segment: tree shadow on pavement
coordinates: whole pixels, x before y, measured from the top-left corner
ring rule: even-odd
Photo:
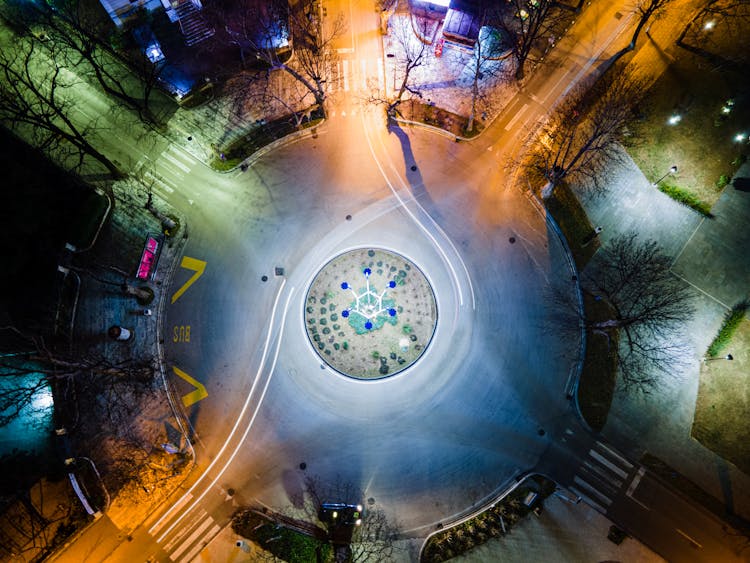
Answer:
[[[401,145],[404,159],[404,175],[408,183],[414,197],[435,221],[440,222],[441,215],[429,193],[426,188],[414,155],[409,137],[406,131],[403,130],[397,122],[389,119],[388,128],[389,133],[393,133],[398,139]]]

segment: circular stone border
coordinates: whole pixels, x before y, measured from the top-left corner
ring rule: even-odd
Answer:
[[[414,262],[399,253],[376,247],[362,247],[343,252],[332,258],[320,268],[307,289],[303,306],[304,325],[310,344],[323,362],[337,372],[348,377],[361,380],[383,379],[401,372],[415,364],[422,356],[431,342],[437,326],[438,313],[436,300],[432,286],[423,272]]]

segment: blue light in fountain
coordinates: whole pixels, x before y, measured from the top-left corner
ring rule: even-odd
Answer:
[[[352,293],[354,300],[347,309],[343,310],[341,316],[348,319],[349,323],[359,335],[370,331],[380,329],[386,322],[392,325],[397,324],[395,301],[385,296],[389,288],[393,289],[397,285],[395,280],[388,280],[386,289],[378,293],[376,287],[369,282],[373,271],[368,266],[362,270],[366,285],[357,292],[345,281],[340,284],[341,289]]]

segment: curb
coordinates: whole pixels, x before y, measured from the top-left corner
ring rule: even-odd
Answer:
[[[525,481],[534,475],[540,475],[548,479],[553,482],[557,483],[554,479],[550,479],[547,475],[531,471],[527,471],[522,473],[516,478],[516,482],[492,499],[470,514],[450,523],[449,525],[436,530],[426,536],[420,548],[418,556],[418,562],[421,562],[424,549],[429,539],[433,536],[451,529],[462,524],[467,521],[481,514],[487,510],[493,505],[501,501],[516,489],[522,485]]]
[[[239,170],[243,171],[251,166],[258,160],[266,154],[287,144],[291,144],[310,136],[314,137],[317,136],[317,128],[326,123],[327,119],[323,118],[319,123],[314,126],[288,134],[257,150],[247,157],[238,165],[226,171],[219,171],[209,167],[216,172],[223,173],[229,173]]]
[[[579,326],[581,333],[578,361],[572,366],[564,389],[567,397],[572,400],[576,415],[588,431],[594,433],[581,413],[578,395],[578,390],[586,349],[586,333],[583,323],[579,321]],[[547,224],[551,226],[562,244],[568,265],[575,280],[576,294],[579,310],[583,312],[583,301],[579,275],[568,244],[553,216],[545,211],[544,205],[530,189],[525,191],[527,197],[544,218]]]
[[[106,198],[107,202],[107,207],[103,215],[95,233],[90,243],[87,247],[79,249],[75,248],[74,253],[81,253],[90,250],[95,245],[99,235],[102,229],[104,224],[108,218],[110,214],[112,207],[112,198],[105,192],[99,188],[95,188],[94,190],[97,194]]]

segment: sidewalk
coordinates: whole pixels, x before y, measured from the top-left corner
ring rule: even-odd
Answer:
[[[123,372],[112,381],[103,380],[101,387],[95,390],[96,396],[103,395],[102,399],[88,400],[86,388],[75,393],[78,411],[84,408],[80,403],[86,401],[87,417],[79,417],[69,434],[78,449],[73,451],[74,457],[91,457],[99,469],[105,486],[112,494],[110,507],[96,507],[106,514],[82,530],[51,558],[69,561],[76,550],[91,544],[98,545],[104,536],[116,546],[121,539],[129,535],[171,491],[183,481],[192,467],[194,454],[184,432],[180,414],[175,412],[165,384],[160,345],[160,316],[167,300],[166,290],[187,238],[185,219],[180,217],[181,227],[176,237],[164,240],[153,278],[147,282],[136,280],[135,275],[147,235],[161,233],[161,223],[145,209],[137,191],[123,181],[115,185],[116,201],[109,219],[101,230],[93,248],[73,255],[71,268],[78,272],[81,282],[73,332],[73,339],[78,352],[85,357],[103,358],[107,365]],[[125,295],[119,286],[124,282],[137,287],[151,287],[155,299],[147,305],[140,305],[134,297]],[[154,362],[154,377],[139,383],[137,372],[128,371],[139,361]],[[77,435],[90,437],[91,432],[107,437],[94,451],[83,451]],[[106,335],[109,326],[123,326],[133,333],[128,341],[114,341]],[[162,448],[165,443],[175,445],[184,452],[185,463],[171,466],[178,459]],[[164,213],[176,214],[165,202],[154,198],[154,205]],[[144,459],[128,458],[129,447],[146,454]],[[96,421],[101,427],[85,429],[89,420]],[[142,314],[147,307],[152,315]]]

